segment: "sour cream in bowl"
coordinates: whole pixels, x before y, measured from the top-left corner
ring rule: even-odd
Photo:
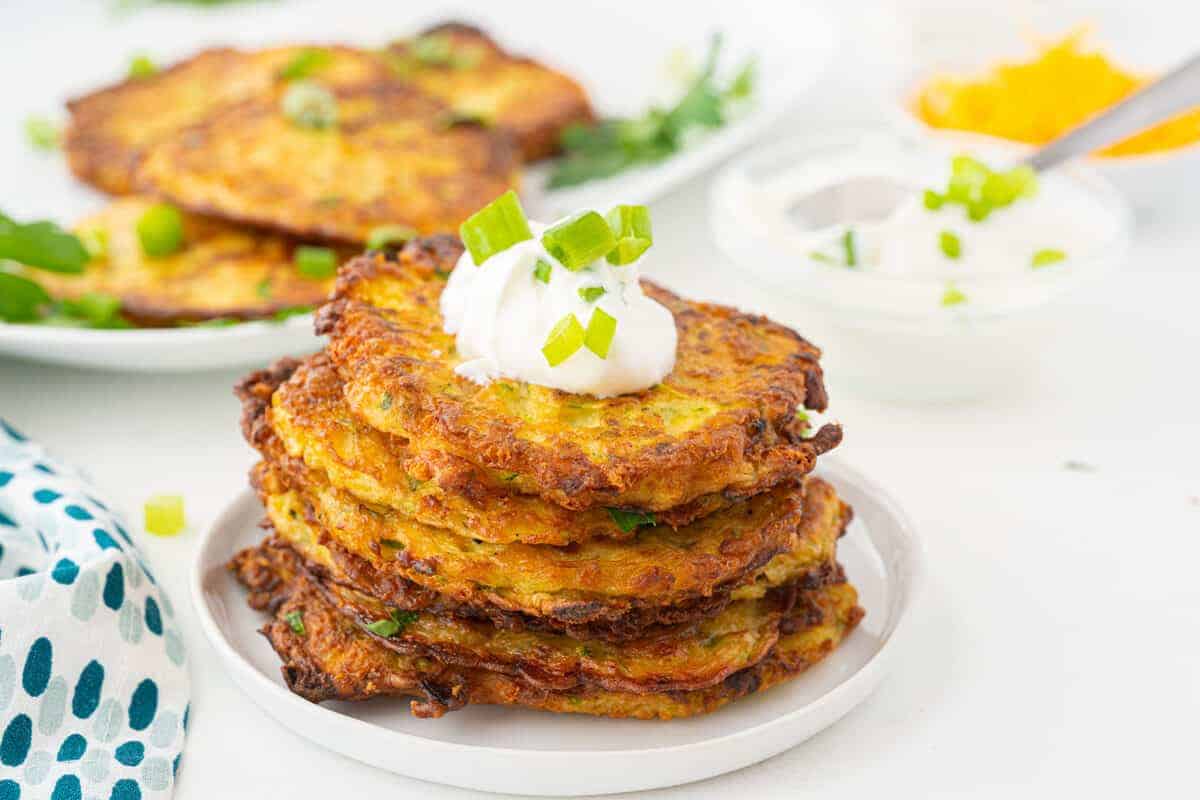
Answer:
[[[1121,263],[1128,247],[1131,225],[1128,207],[1106,181],[1085,169],[1068,168],[1040,176],[1007,167],[1015,162],[1013,150],[969,135],[941,145],[865,130],[851,130],[784,143],[750,153],[728,167],[714,184],[712,200],[713,228],[720,248],[783,302],[790,320],[823,347],[829,373],[882,397],[909,403],[965,400],[1004,388],[1028,375],[1047,335],[1055,335],[1057,301]],[[804,199],[822,193],[835,207],[839,223],[813,218]],[[831,194],[823,188],[849,183],[849,190]],[[903,189],[889,197],[889,185]]]

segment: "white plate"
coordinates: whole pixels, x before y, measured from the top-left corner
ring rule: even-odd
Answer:
[[[795,745],[837,721],[872,692],[885,673],[894,642],[911,607],[922,572],[922,552],[915,533],[895,503],[865,478],[834,461],[819,469],[855,509],[855,519],[840,548],[840,556],[868,614],[861,625],[830,658],[789,683],[743,699],[711,715],[667,723],[594,718],[501,707],[469,707],[433,721],[413,718],[403,700],[314,705],[288,692],[281,678],[278,658],[258,631],[265,619],[245,605],[245,594],[224,566],[234,552],[259,540],[260,504],[248,491],[242,494],[222,513],[200,546],[192,575],[192,599],[205,633],[241,690],[287,729],[350,758],[411,777],[473,789],[522,794],[576,796],[651,789],[704,779],[756,763]]]
[[[672,51],[681,47],[700,61],[712,31],[725,33],[723,65],[730,73],[752,53],[760,64],[756,101],[748,113],[659,165],[557,192],[543,191],[544,167],[530,169],[526,182],[526,207],[532,216],[548,219],[578,208],[648,202],[728,156],[789,109],[817,78],[835,51],[836,32],[829,18],[817,9],[793,3],[787,9],[753,14],[728,3],[698,2],[683,16],[675,5],[646,3],[622,5],[593,1],[554,6],[529,0],[513,0],[500,4],[482,4],[465,17],[490,31],[506,45],[560,67],[582,80],[602,114],[635,113],[656,100],[678,96],[681,86],[664,68]],[[6,89],[6,102],[18,115],[55,112],[63,99],[121,77],[131,53],[147,51],[167,63],[202,47],[220,45],[252,46],[291,41],[348,41],[372,46],[444,19],[446,14],[431,14],[424,5],[348,0],[308,5],[269,3],[233,4],[210,10],[186,7],[144,9],[116,16],[107,3],[89,3],[70,13],[47,16],[33,4],[12,9],[6,22],[26,35],[11,37],[0,56],[0,66],[22,77]],[[249,326],[233,329],[138,332],[63,331],[39,326],[0,325],[0,353],[66,364],[114,369],[177,370],[243,366],[311,348],[302,326]],[[52,218],[64,224],[101,206],[105,198],[74,180],[61,159],[32,153],[15,123],[0,131],[0,210],[16,219]],[[86,54],[86,60],[54,57],[64,52]]]

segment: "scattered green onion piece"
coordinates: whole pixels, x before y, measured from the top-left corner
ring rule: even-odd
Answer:
[[[579,296],[585,303],[593,303],[601,297],[606,294],[607,290],[601,286],[581,287],[578,291]]]
[[[290,611],[285,615],[285,619],[294,633],[303,636],[306,632],[301,612],[297,611]]]
[[[381,545],[388,548],[402,551],[408,548],[403,541],[387,538],[379,540]]]
[[[949,259],[956,259],[960,258],[962,250],[961,242],[958,236],[950,231],[943,231],[939,233],[939,246],[942,253]]]
[[[299,246],[295,248],[293,259],[298,272],[303,276],[310,279],[325,279],[334,276],[337,270],[337,259],[335,251],[331,248],[311,246]]]
[[[1068,257],[1064,250],[1048,248],[1039,250],[1034,253],[1031,260],[1031,266],[1034,268],[1040,268],[1063,261]]]
[[[832,264],[837,264],[836,260],[831,256],[823,252],[814,250],[809,253],[810,259],[823,263]]]
[[[459,229],[460,237],[469,252],[476,266],[482,266],[485,261],[519,243],[534,238],[516,192],[509,190],[478,211],[463,222]]]
[[[1032,197],[1037,194],[1038,184],[1037,175],[1033,168],[1026,165],[1020,165],[1008,171],[1006,177],[1011,189],[1014,193],[1014,200]]]
[[[134,80],[138,80],[150,77],[159,71],[158,67],[150,57],[144,54],[136,54],[131,60],[128,69],[128,77]]]
[[[297,305],[283,308],[275,312],[272,317],[273,321],[278,322],[283,322],[293,317],[306,315],[313,311],[314,307],[310,305]]]
[[[294,56],[278,73],[278,77],[283,80],[295,80],[309,77],[310,75],[328,65],[332,58],[329,51],[321,48],[307,48]]]
[[[25,278],[5,272],[0,272],[0,320],[7,322],[33,322],[39,318],[42,308],[51,303],[51,297],[39,284]]]
[[[143,253],[152,258],[159,258],[167,256],[179,250],[183,243],[183,219],[179,211],[171,205],[160,203],[151,206],[141,215],[136,224],[136,230]]]
[[[549,283],[552,272],[552,265],[544,259],[538,258],[536,261],[533,274],[535,279],[545,284]]]
[[[848,229],[842,234],[841,241],[845,258],[845,265],[848,267],[854,267],[858,265],[857,252],[855,236],[853,229]]]
[[[422,63],[430,65],[449,65],[453,57],[453,50],[450,39],[446,35],[436,34],[431,34],[418,37],[409,44],[409,51],[413,57]]]
[[[379,408],[385,411],[389,410],[393,404],[393,397],[390,392],[385,392],[382,396],[380,401]]]
[[[419,617],[418,612],[392,610],[388,618],[375,621],[365,626],[367,630],[379,636],[390,637],[400,632]]]
[[[930,189],[926,189],[923,194],[923,202],[925,208],[932,211],[937,210],[943,207],[947,199],[946,197]]]
[[[643,525],[652,526],[656,525],[656,516],[652,513],[626,510],[615,508],[606,508],[610,516],[622,532],[628,533]]]
[[[25,120],[24,129],[26,137],[31,147],[38,150],[46,152],[57,150],[60,143],[60,130],[58,125],[48,118],[43,116],[30,116]]]
[[[617,239],[616,246],[607,253],[607,262],[618,266],[627,265],[637,260],[653,243],[653,237],[650,217],[647,207],[640,205],[619,205],[608,212],[607,221]]]
[[[144,505],[144,526],[147,533],[159,536],[173,536],[184,530],[186,524],[183,498],[178,495],[153,495]]]
[[[76,236],[87,252],[89,259],[93,261],[107,258],[109,237],[107,229],[96,227],[80,230]]]
[[[593,210],[574,215],[546,230],[541,239],[543,246],[568,270],[577,271],[608,254],[617,244],[613,231],[603,216]]]
[[[542,353],[551,367],[558,366],[581,348],[584,344],[585,332],[575,315],[569,313],[560,320],[551,330],[542,349]]]
[[[967,302],[967,296],[956,287],[952,285],[948,285],[943,294],[941,301],[942,307],[950,307],[962,304]]]
[[[313,82],[304,80],[292,83],[284,94],[282,101],[282,113],[296,125],[303,128],[319,130],[335,127],[338,119],[338,109],[336,97],[327,89]]]
[[[614,337],[617,325],[617,320],[602,309],[598,307],[593,310],[584,338],[584,344],[589,350],[602,359],[606,359]]]
[[[983,221],[990,215],[995,207],[984,199],[968,201],[967,206],[967,215],[969,220],[973,222],[979,222]]]
[[[268,276],[259,281],[255,288],[256,294],[259,298],[266,299],[270,299],[272,296],[272,289],[270,277]]]
[[[399,246],[420,235],[415,229],[402,225],[386,225],[373,228],[369,231],[366,243],[366,250],[382,250],[389,246]]]
[[[492,116],[484,112],[466,109],[453,109],[439,115],[436,120],[437,127],[441,130],[445,130],[459,126],[468,125],[473,125],[485,128],[490,128],[494,126],[494,120]]]

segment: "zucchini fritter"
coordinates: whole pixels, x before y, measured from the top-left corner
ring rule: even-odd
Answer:
[[[227,48],[209,49],[148,77],[132,78],[67,102],[71,117],[63,141],[70,168],[79,178],[109,193],[126,194],[135,191],[134,172],[146,148],[204,119],[218,108],[269,92],[283,80],[279,72],[308,47],[290,46],[251,52]],[[372,54],[344,47],[322,47],[331,55],[313,75],[328,85],[341,86],[373,82],[388,78],[389,70]]]
[[[105,254],[91,261],[80,275],[39,272],[38,281],[56,298],[75,299],[92,291],[119,297],[123,316],[142,326],[162,326],[215,319],[267,319],[282,311],[317,305],[324,300],[332,287],[333,279],[310,279],[300,274],[293,263],[294,242],[284,237],[238,227],[210,218],[187,214],[183,215],[184,243],[179,252],[153,259],[143,253],[136,230],[137,221],[153,201],[140,197],[126,197],[115,200],[103,210],[80,221],[75,231],[95,235],[99,232],[106,243]],[[339,256],[349,257],[352,251],[345,249]]]
[[[396,223],[426,233],[454,230],[468,215],[518,183],[518,158],[511,142],[504,134],[469,125],[446,127],[440,120],[444,105],[415,89],[387,81],[330,88],[337,102],[337,125],[321,129],[302,127],[284,116],[281,89],[212,111],[201,121],[149,146],[137,172],[137,186],[191,210],[303,236],[362,243],[374,227]]]
[[[585,91],[576,81],[533,60],[508,53],[479,29],[459,23],[446,23],[429,29],[416,38],[392,43],[387,52],[388,60],[400,77],[446,103],[455,114],[464,118],[479,118],[489,125],[510,134],[519,145],[523,159],[528,162],[551,156],[559,151],[561,134],[570,124],[591,122],[594,117]]]
[[[413,696],[412,711],[418,717],[436,717],[469,704],[521,705],[544,710],[646,719],[672,719],[713,711],[735,699],[786,681],[827,656],[857,624],[862,616],[854,589],[846,582],[804,594],[780,624],[781,639],[757,665],[737,671],[710,687],[688,691],[629,691],[586,685],[564,691],[547,687],[525,677],[476,667],[458,667],[427,656],[404,654],[389,648],[334,608],[310,578],[301,574],[286,582],[266,569],[239,571],[239,577],[253,590],[252,601],[259,608],[274,610],[274,619],[262,630],[283,661],[282,672],[290,690],[316,703],[326,700],[360,700],[378,696]]]
[[[269,459],[295,458],[326,474],[332,484],[369,503],[392,508],[423,523],[489,542],[564,545],[599,537],[630,539],[636,530],[622,530],[607,510],[599,508],[575,512],[514,491],[502,480],[493,480],[490,473],[459,457],[436,451],[416,451],[402,438],[369,428],[350,411],[343,398],[341,381],[323,353],[302,362],[288,358],[243,380],[236,389],[243,402],[242,428],[247,441]],[[657,523],[677,528],[732,505],[737,499],[728,492],[701,497],[689,504],[657,515]]]
[[[787,327],[722,306],[689,302],[647,281],[645,291],[674,313],[678,332],[677,366],[662,383],[642,392],[602,400],[503,379],[481,386],[453,372],[458,363],[453,336],[444,332],[438,300],[463,247],[456,238],[446,236],[409,241],[394,260],[382,254],[367,254],[342,265],[333,300],[318,314],[318,332],[331,335],[327,355],[344,381],[344,395],[351,409],[369,426],[408,439],[415,450],[447,452],[512,476],[511,487],[575,510],[604,506],[661,511],[722,491],[743,497],[801,477],[813,468],[817,456],[840,442],[840,429],[829,425],[805,439],[807,424],[795,414],[800,407],[822,410],[827,406],[817,349]]]
[[[782,619],[794,609],[796,587],[784,587],[759,599],[734,602],[715,617],[667,634],[660,633],[614,646],[603,640],[578,640],[562,635],[498,628],[488,623],[454,616],[398,612],[368,594],[306,570],[296,553],[276,540],[241,552],[230,565],[245,584],[263,581],[262,570],[273,572],[286,583],[303,572],[325,600],[391,649],[407,654],[428,656],[460,667],[479,667],[520,678],[539,687],[561,691],[581,686],[597,686],[616,691],[674,691],[698,689],[713,685],[734,672],[757,663],[777,642]],[[389,626],[387,620],[402,620]]]

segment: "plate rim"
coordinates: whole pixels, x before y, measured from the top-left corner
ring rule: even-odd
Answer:
[[[357,729],[374,729],[396,738],[398,743],[456,756],[469,755],[492,757],[518,756],[549,762],[584,758],[595,761],[678,753],[703,748],[715,748],[750,737],[764,736],[804,715],[818,715],[865,685],[867,690],[817,730],[830,726],[871,694],[895,652],[897,640],[911,627],[912,610],[923,590],[926,576],[925,548],[912,522],[892,496],[873,481],[839,459],[827,457],[814,474],[824,474],[834,483],[844,482],[870,494],[893,521],[905,556],[906,590],[901,593],[890,629],[876,651],[854,672],[818,698],[802,706],[755,725],[695,742],[660,747],[595,750],[582,749],[546,750],[466,744],[390,729],[300,698],[262,673],[234,647],[222,632],[207,601],[204,580],[207,565],[214,562],[211,552],[221,538],[220,532],[229,527],[247,504],[259,502],[248,488],[240,490],[205,531],[192,560],[189,577],[190,599],[207,642],[216,650],[227,673],[241,673],[255,685],[256,693],[248,690],[234,674],[230,675],[237,687],[276,722],[283,722],[256,692],[264,691],[299,713],[331,715],[342,725]],[[361,760],[352,753],[353,748],[336,749],[293,729],[312,744],[396,774],[405,774]]]

